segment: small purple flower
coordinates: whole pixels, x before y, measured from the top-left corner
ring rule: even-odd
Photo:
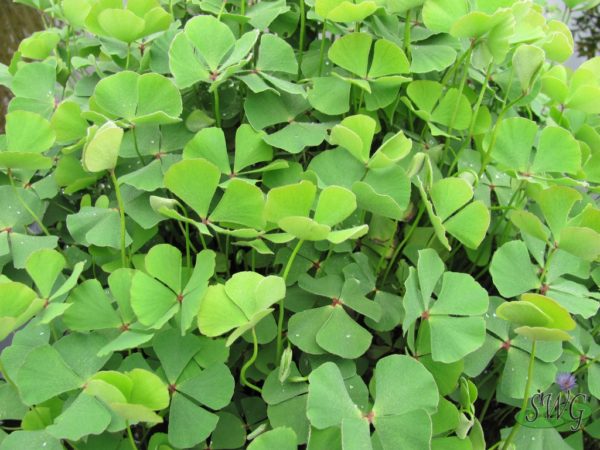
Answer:
[[[558,373],[556,377],[555,382],[563,392],[571,391],[576,385],[576,378],[574,374],[568,373]]]

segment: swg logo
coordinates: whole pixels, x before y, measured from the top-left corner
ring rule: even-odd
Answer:
[[[554,428],[567,424],[571,424],[570,428],[573,432],[581,429],[583,423],[592,413],[591,407],[587,404],[590,399],[589,395],[581,393],[574,394],[570,391],[576,385],[574,376],[570,374],[558,374],[556,382],[560,389],[559,393],[546,393],[539,391],[531,397],[527,410],[518,414],[516,419],[524,426],[535,428]]]

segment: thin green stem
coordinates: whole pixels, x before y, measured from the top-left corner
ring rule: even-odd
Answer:
[[[258,343],[255,329],[252,327],[253,348],[253,352],[249,360],[242,366],[240,374],[241,383],[245,386],[250,388],[262,394],[262,390],[257,386],[250,382],[246,377],[246,373],[249,367],[253,365],[257,358],[258,354]]]
[[[519,414],[522,416],[526,413],[527,406],[529,401],[529,393],[531,386],[533,376],[533,372],[535,360],[536,344],[535,338],[532,342],[532,346],[531,351],[529,362],[527,379],[525,387],[524,396],[520,412]],[[513,427],[511,431],[502,448],[504,450],[508,450],[512,442],[516,436],[521,426],[521,424],[518,420]]]
[[[279,361],[283,350],[283,333],[284,309],[284,300],[286,299],[281,299],[279,303],[278,329],[277,338],[277,347],[276,360]],[[282,278],[286,281],[294,261],[301,247],[305,240],[300,239],[297,243],[292,252],[287,262],[283,272]]]
[[[469,49],[466,51],[456,60],[454,65],[447,71],[442,79],[441,83],[443,87],[445,87],[451,77],[457,69],[457,68],[461,66],[464,60],[469,54]],[[472,52],[472,47],[470,47],[470,48]]]
[[[320,54],[319,61],[318,76],[321,76],[323,67],[324,59],[325,48],[326,36],[326,20],[324,20],[323,23],[321,34]]]
[[[127,420],[126,425],[127,433],[129,442],[131,446],[132,450],[138,450],[138,448],[135,442],[131,428],[128,421]]]
[[[213,92],[214,102],[214,112],[216,124],[218,128],[221,128],[221,123],[220,102],[220,98],[219,96],[218,87],[216,87]]]
[[[120,221],[120,241],[121,259],[122,267],[128,267],[127,257],[126,250],[126,230],[125,217],[124,204],[121,193],[119,183],[116,177],[114,170],[110,170],[110,176],[114,186],[119,211]]]
[[[381,286],[385,285],[385,284],[393,266],[396,264],[396,261],[399,256],[401,251],[412,235],[425,211],[425,208],[423,204],[421,204],[418,211],[417,215],[414,220],[406,234],[404,238],[398,245],[395,249],[389,262],[383,277]]]
[[[298,70],[297,79],[299,80],[301,76],[302,72],[302,63],[303,59],[304,47],[306,28],[306,20],[305,5],[304,0],[299,0],[300,14],[300,30],[299,45],[298,66]]]
[[[410,60],[411,48],[411,26],[410,24],[412,9],[408,9],[406,13],[404,32],[404,48],[406,55]]]
[[[245,16],[246,14],[246,0],[240,0],[240,14],[241,16]],[[244,33],[245,27],[245,23],[243,22],[239,25],[240,35]]]
[[[129,70],[131,55],[131,44],[128,44],[127,49],[127,53],[125,70]]]
[[[46,236],[50,236],[50,233],[36,213],[34,212],[24,200],[21,195],[15,184],[13,176],[11,171],[9,169],[8,173],[9,181],[16,197],[19,202],[28,213],[30,214],[34,221],[40,228]]]
[[[223,0],[218,14],[217,19],[220,20],[223,12],[225,11],[225,8],[227,4],[227,0]]]

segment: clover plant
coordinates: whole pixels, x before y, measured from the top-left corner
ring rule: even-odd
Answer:
[[[12,93],[0,145],[0,450],[235,449],[264,450],[579,450],[595,448],[600,433],[600,57],[592,58],[573,70],[564,65],[575,48],[570,30],[543,1],[515,0],[17,0],[43,13],[45,28],[22,41],[8,65],[0,65],[0,83]],[[532,416],[538,398],[569,399],[566,420]],[[598,2],[570,0],[567,8],[584,12]]]

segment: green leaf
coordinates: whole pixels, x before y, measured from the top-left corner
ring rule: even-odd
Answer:
[[[152,411],[166,408],[169,404],[169,395],[167,387],[158,376],[144,369],[137,368],[125,373],[113,371],[105,371],[99,372],[89,379],[84,390],[88,394],[97,397],[110,407],[116,414],[131,424],[140,422],[159,423],[163,419]]]
[[[221,335],[233,329],[238,328],[232,335],[228,345],[240,335],[252,327],[273,310],[269,307],[285,297],[285,284],[282,278],[273,276],[264,277],[254,272],[238,272],[229,279],[225,285],[219,284],[210,286],[201,302],[198,317],[198,325],[202,334],[211,337]]]
[[[581,200],[581,195],[575,190],[565,186],[555,185],[540,192],[535,198],[542,211],[542,213],[555,239],[560,236],[563,228],[567,225],[567,221],[571,210],[577,201]]]
[[[80,106],[76,103],[72,101],[63,101],[56,109],[52,117],[51,122],[52,127],[56,134],[56,141],[63,143],[78,140],[85,136],[88,126],[87,121],[82,118],[81,114],[82,112]]]
[[[108,9],[103,11],[99,14],[97,19],[98,23],[106,34],[119,40],[129,43],[133,42],[137,37],[141,35],[144,29],[144,21],[129,10]]]
[[[320,193],[317,205],[315,211],[314,219],[319,223],[333,227],[335,225],[342,222],[352,214],[356,208],[356,197],[350,190],[337,186],[328,186]]]
[[[537,289],[540,285],[535,268],[531,262],[528,250],[523,241],[512,241],[502,245],[501,247],[497,249],[491,261],[490,270],[494,284],[502,296],[508,298],[513,297],[533,289]]]
[[[415,45],[411,47],[411,54],[412,58],[410,68],[410,73],[426,73],[434,71],[442,71],[451,65],[456,60],[456,51],[451,47],[443,45]]]
[[[255,131],[250,125],[242,124],[236,131],[235,143],[236,149],[233,169],[236,174],[243,169],[259,162],[271,161],[273,157],[273,150],[263,139],[264,133]]]
[[[567,309],[562,306],[557,302],[549,297],[538,294],[528,293],[522,295],[522,300],[535,306],[541,310],[549,319],[549,321],[546,325],[553,328],[564,330],[573,330],[577,324],[575,322],[571,317]],[[537,326],[533,324],[528,324],[526,325]]]
[[[53,424],[46,429],[48,433],[58,439],[68,439],[72,441],[78,441],[86,436],[93,435],[98,435],[104,432],[111,422],[111,414],[99,401],[92,397],[82,393],[73,402],[64,412],[55,419]],[[85,416],[85,420],[80,419]]]
[[[453,1],[455,0],[427,0],[422,9],[423,21],[427,28],[435,32],[449,32],[454,22],[464,16],[469,12],[467,2],[463,0]]]
[[[297,450],[297,442],[296,433],[291,428],[279,427],[262,434],[252,441],[248,447],[248,450],[268,450],[272,449],[285,450]]]
[[[335,22],[360,22],[375,12],[377,8],[377,4],[372,1],[364,1],[356,3],[346,0],[317,0],[315,3],[315,10],[318,15],[323,18]]]
[[[540,326],[544,326],[549,324],[551,320],[546,314],[533,303],[522,301],[514,301],[501,304],[496,310],[496,314],[501,318],[517,325]]]
[[[521,335],[529,338],[533,340],[544,341],[567,341],[573,339],[569,334],[562,330],[543,327],[538,327],[520,326],[522,327],[515,328],[515,332]]]
[[[412,146],[412,141],[406,137],[402,130],[388,139],[382,144],[371,158],[367,166],[374,169],[387,167],[401,160],[410,153]]]
[[[274,147],[282,149],[290,153],[295,154],[299,153],[307,147],[312,147],[320,145],[326,139],[327,135],[326,127],[321,124],[300,122],[293,122],[280,130],[263,138],[266,143]]]
[[[214,363],[208,367],[197,375],[184,381],[177,386],[178,391],[182,392],[194,400],[215,410],[226,407],[230,402],[234,393],[235,381],[228,367],[221,363]]]
[[[475,201],[467,206],[444,223],[446,230],[455,237],[468,248],[475,249],[479,247],[483,240],[489,227],[491,219],[489,211],[483,202],[479,201]]]
[[[392,355],[381,359],[377,362],[375,370],[375,379],[376,399],[372,409],[376,417],[398,415],[421,409],[433,414],[437,410],[439,398],[438,390],[432,375],[419,361],[404,355]],[[399,373],[403,374],[402,378],[397,377]],[[407,379],[413,380],[406,384]]]
[[[402,49],[394,43],[385,39],[380,39],[375,42],[374,48],[373,59],[367,75],[371,78],[377,78],[405,73],[409,72],[409,63],[407,58]]]
[[[202,218],[206,218],[211,201],[220,179],[220,172],[217,166],[203,159],[188,159],[179,162],[171,166],[165,174],[164,181],[166,187],[186,203],[193,208],[196,213]]]
[[[537,46],[524,44],[517,47],[514,53],[512,59],[513,68],[520,83],[522,90],[528,92],[532,84],[540,70],[546,58],[544,51]]]
[[[468,203],[474,195],[471,187],[466,180],[459,178],[444,178],[435,183],[432,187],[430,192],[431,198],[435,207],[436,215],[443,221],[460,208]]]
[[[0,450],[6,450],[30,448],[43,448],[46,450],[63,450],[64,448],[59,440],[53,437],[43,430],[29,431],[18,430],[11,433],[4,439],[0,441]]]
[[[371,47],[372,39],[371,35],[364,33],[350,33],[335,41],[329,49],[328,54],[330,60],[337,65],[364,79],[367,75],[368,60]]]
[[[224,285],[219,284],[209,287],[201,303],[198,318],[198,326],[202,334],[211,337],[222,335],[232,329],[240,326],[247,322],[247,318],[243,311],[233,302],[229,300]]]
[[[78,242],[86,246],[93,245],[101,247],[110,247],[118,249],[120,246],[120,220],[118,211],[111,209],[92,207],[87,206],[80,209],[79,213],[67,215],[67,228],[74,239]],[[130,245],[132,240],[128,233],[126,235],[126,245]]]
[[[264,217],[265,200],[262,191],[254,185],[238,179],[234,179],[228,184],[224,195],[213,211],[210,216],[210,221],[232,224],[258,229],[262,229],[266,223]]]
[[[82,164],[84,169],[89,172],[101,172],[107,170],[112,170],[116,167],[124,132],[121,128],[114,123],[109,121],[99,128],[92,128],[88,129],[88,134],[82,156]]]
[[[572,134],[563,128],[554,126],[550,126],[543,129],[540,135],[534,160],[531,169],[534,173],[554,172],[574,174],[578,173],[581,168],[581,153],[579,144]]]
[[[286,217],[281,219],[278,223],[278,225],[282,230],[299,239],[314,241],[324,240],[328,237],[331,230],[329,226],[317,223],[315,220],[307,217],[296,216],[294,217]]]
[[[534,121],[519,117],[504,119],[498,127],[498,131],[496,143],[492,150],[492,155],[498,162],[507,167],[514,170],[524,172],[528,170],[531,150],[538,128]]]
[[[25,285],[17,282],[8,281],[0,283],[0,339],[4,340],[11,332],[21,326],[43,308],[44,301],[38,298],[35,292]]]
[[[581,227],[573,227],[569,226],[562,229],[559,241],[559,248],[583,259],[587,261],[595,261],[600,254],[600,233],[597,232],[589,228]]]
[[[56,251],[51,249],[42,249],[31,254],[27,260],[26,265],[27,272],[34,281],[40,293],[43,298],[49,298],[54,284],[66,265],[66,261],[62,255]]]
[[[148,273],[159,280],[176,293],[181,293],[181,272],[182,256],[180,251],[176,248],[168,244],[160,244],[151,248],[145,258],[145,268]]]
[[[63,315],[63,319],[65,323],[71,330],[78,331],[85,331],[118,328],[122,324],[121,319],[115,310],[114,310],[101,285],[97,280],[87,280],[78,286],[70,293],[68,301],[70,306]]]
[[[287,42],[273,34],[264,34],[261,38],[256,69],[260,71],[268,71],[283,72],[292,74],[296,74],[298,70],[298,66],[293,49]]]
[[[347,150],[360,161],[366,163],[370,156],[371,143],[375,132],[376,124],[375,120],[368,116],[362,115],[354,115],[346,118],[339,124],[334,127],[331,132],[330,142],[335,145],[339,145]]]
[[[410,193],[411,187],[410,182],[403,168],[395,164],[388,167],[379,169],[370,169],[362,181],[358,181],[352,185],[352,190],[356,196],[358,207],[379,215],[397,220],[402,219],[410,199]]]
[[[54,143],[56,137],[49,122],[38,114],[26,111],[15,111],[6,115],[6,138],[7,150],[11,152],[41,153],[49,149]]]
[[[90,99],[90,109],[103,115],[113,120],[123,119],[136,124],[150,123],[159,124],[166,124],[178,122],[182,109],[181,97],[177,88],[170,79],[158,74],[150,73],[141,75],[130,71],[124,71],[103,79],[96,85],[93,95]]]
[[[183,395],[176,393],[173,397],[169,413],[169,442],[173,445],[179,448],[187,448],[195,446],[205,440],[215,428],[219,419],[216,415],[200,407]]]
[[[34,349],[27,354],[22,365],[17,373],[15,382],[19,388],[23,401],[27,404],[31,405],[40,403],[61,394],[78,388],[82,386],[84,382],[65,362],[57,350],[47,344]]]
[[[312,183],[308,181],[302,181],[298,183],[274,188],[269,191],[266,198],[265,213],[266,220],[273,223],[278,223],[281,219],[292,216],[308,217],[316,195],[316,186]]]
[[[311,106],[320,112],[330,115],[339,115],[348,112],[350,108],[350,97],[351,85],[338,77],[329,76],[331,77],[318,77],[312,79],[312,87],[308,92],[308,100]]]
[[[228,157],[225,136],[221,128],[211,127],[200,130],[185,146],[183,152],[183,159],[199,158],[203,158],[212,163],[219,168],[220,172],[224,174],[230,174],[231,170]]]
[[[514,210],[509,217],[511,221],[520,231],[545,242],[549,239],[549,230],[548,230],[537,216],[528,211],[520,210]]]
[[[327,306],[332,309],[331,314],[327,320],[316,334],[316,341],[320,347],[329,352],[347,359],[354,359],[363,355],[368,349],[372,340],[371,334],[364,328],[356,323],[342,307]]]
[[[334,363],[326,362],[310,373],[309,378],[309,387],[308,394],[307,415],[312,425],[318,429],[324,429],[333,426],[339,426],[344,419],[359,418],[362,416],[361,412],[351,399],[346,389],[342,375],[339,369]]]

